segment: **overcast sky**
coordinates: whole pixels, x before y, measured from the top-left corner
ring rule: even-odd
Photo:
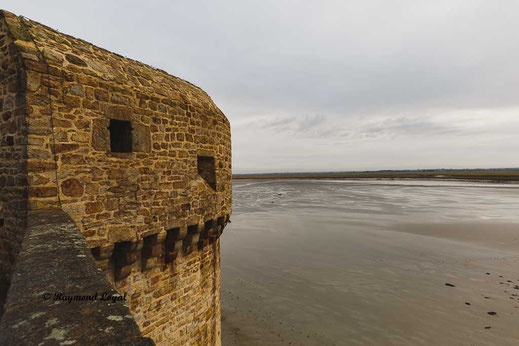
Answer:
[[[35,1],[17,0],[2,3],[6,9],[126,56],[146,63],[192,82],[207,91],[231,122],[233,145],[233,169],[235,173],[299,171],[328,171],[378,169],[431,168],[519,167],[519,0],[473,0],[339,1],[323,0],[141,1]]]

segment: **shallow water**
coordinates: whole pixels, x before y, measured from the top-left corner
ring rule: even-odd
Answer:
[[[519,345],[519,271],[519,185],[462,182],[458,181],[376,180],[238,180],[233,183],[234,195],[232,222],[225,230],[221,243],[222,291],[222,324],[224,345],[327,345],[372,344]]]

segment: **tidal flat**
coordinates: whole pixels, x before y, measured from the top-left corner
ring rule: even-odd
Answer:
[[[509,184],[457,181],[364,179],[360,180],[254,180],[244,179],[233,182],[234,195],[232,221],[225,230],[221,244],[222,345],[507,345],[518,345],[519,338],[519,184]]]

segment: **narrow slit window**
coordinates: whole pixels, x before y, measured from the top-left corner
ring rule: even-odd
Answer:
[[[198,156],[198,163],[197,161],[198,169],[198,173],[212,188],[216,190],[216,178],[215,165],[215,161],[214,157],[204,156]]]
[[[132,152],[132,127],[130,121],[126,121],[111,119],[109,127],[110,137],[110,144],[111,152]]]

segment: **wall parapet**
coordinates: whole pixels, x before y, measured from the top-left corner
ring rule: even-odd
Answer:
[[[5,305],[5,311],[0,322],[0,344],[8,345],[49,344],[76,344],[155,345],[151,339],[142,337],[138,327],[128,307],[120,300],[101,300],[104,292],[106,297],[113,296],[117,299],[122,299],[108,282],[102,270],[98,269],[82,235],[72,220],[64,211],[57,209],[30,211],[28,218],[28,226],[17,261]],[[63,299],[70,296],[93,297],[82,301]],[[57,299],[59,293],[64,295]]]

